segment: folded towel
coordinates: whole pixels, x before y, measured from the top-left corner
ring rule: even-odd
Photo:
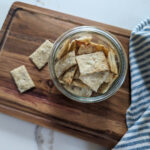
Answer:
[[[137,25],[135,29],[132,33],[130,39],[129,52],[130,50],[129,57],[130,61],[131,83],[131,104],[126,114],[126,119],[128,130],[117,145],[112,149],[115,150],[150,150],[150,18],[148,18]]]

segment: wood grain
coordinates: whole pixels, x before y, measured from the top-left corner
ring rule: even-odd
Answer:
[[[102,102],[93,104],[84,104],[75,102],[65,97],[56,89],[51,80],[49,75],[47,66],[39,72],[27,57],[46,39],[49,39],[54,42],[62,33],[74,27],[82,25],[90,25],[99,27],[110,32],[116,36],[123,45],[128,55],[128,47],[130,31],[96,22],[73,16],[50,10],[37,7],[22,3],[17,2],[12,5],[2,28],[4,34],[0,34],[1,39],[0,66],[0,111],[9,115],[44,126],[58,130],[93,142],[101,144],[107,147],[112,148],[119,140],[126,131],[125,114],[130,102],[129,75],[129,71],[123,85],[115,95],[108,99]],[[25,65],[37,87],[23,94],[19,93],[15,85],[9,72],[14,68],[24,64]]]

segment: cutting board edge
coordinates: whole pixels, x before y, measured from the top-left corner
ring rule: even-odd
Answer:
[[[70,134],[68,135],[74,136],[81,139],[98,144],[98,145],[102,144],[104,146],[108,148],[112,148],[115,144],[116,142],[114,139],[114,144],[112,144],[112,143],[108,145],[108,143],[105,138],[106,137],[98,137],[97,139],[97,136],[91,134],[87,134],[86,132],[79,130],[68,127],[64,125],[65,126],[63,126],[56,122],[53,122],[53,120],[47,119],[40,116],[19,110],[12,107],[7,106],[9,105],[4,105],[0,103],[0,112],[16,118],[25,121],[32,123],[36,125],[38,125],[51,129],[55,129],[53,130],[59,131],[65,134]],[[78,131],[78,135],[77,133]],[[86,137],[85,135],[86,133]]]

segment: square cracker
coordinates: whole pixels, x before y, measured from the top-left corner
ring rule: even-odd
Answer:
[[[28,71],[27,70],[24,65],[23,65],[19,67],[14,69],[10,72],[16,84],[18,89],[20,92],[21,93],[22,93],[34,87],[35,87],[35,86],[30,76],[29,75]]]
[[[109,72],[98,72],[100,73],[96,73],[80,76],[79,78],[80,80],[94,91],[97,92],[98,89],[107,78],[109,74]]]
[[[80,74],[83,75],[91,74],[93,73],[105,71],[109,70],[108,63],[107,65],[107,60],[103,52],[101,51],[99,52],[97,52],[89,54],[82,55],[76,56],[77,63],[78,63]]]
[[[76,64],[75,56],[75,52],[73,51],[70,52],[61,59],[57,61],[57,63],[55,65],[55,69],[56,75],[58,78],[67,70]]]
[[[41,46],[35,50],[29,57],[31,60],[35,65],[38,69],[40,69],[45,66],[48,61],[49,56],[52,50],[53,44],[54,43],[52,43],[48,40],[46,40],[43,44],[39,45]]]

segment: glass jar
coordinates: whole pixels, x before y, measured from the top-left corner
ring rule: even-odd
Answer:
[[[109,33],[96,27],[90,26],[81,26],[72,29],[68,31],[63,34],[55,41],[52,52],[49,58],[48,65],[49,63],[49,67],[50,77],[54,83],[54,84],[60,92],[69,98],[76,101],[84,103],[88,103],[99,102],[109,98],[110,97],[117,92],[118,89],[120,88],[124,81],[126,76],[127,70],[127,58],[126,53],[123,47],[120,42],[116,39],[116,37]],[[79,38],[85,36],[89,36],[89,35],[93,37],[95,43],[101,43],[101,39],[103,38],[103,42],[104,42],[106,41],[104,39],[108,40],[106,42],[108,44],[116,50],[118,58],[119,58],[118,66],[119,70],[119,75],[118,77],[113,83],[109,89],[106,93],[91,97],[83,97],[75,95],[66,90],[59,82],[56,76],[55,69],[55,59],[57,54],[60,49],[60,48],[65,41],[70,38],[73,39]]]

